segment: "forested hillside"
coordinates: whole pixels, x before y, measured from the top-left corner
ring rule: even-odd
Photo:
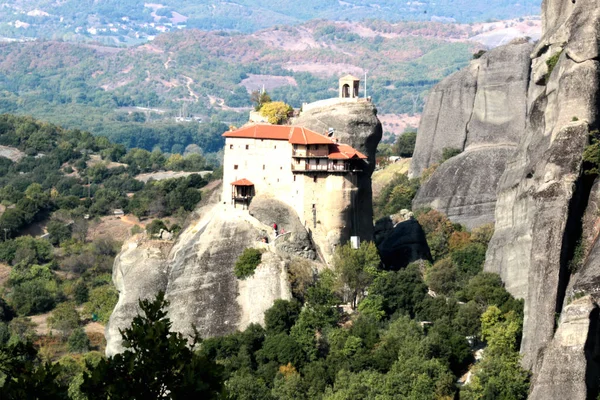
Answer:
[[[0,354],[0,398],[19,398],[6,394],[12,380],[5,352],[7,343],[17,346],[24,341],[33,341],[40,347],[45,359],[55,361],[66,354],[102,350],[105,342],[102,331],[117,300],[117,293],[111,282],[113,260],[120,248],[119,236],[142,232],[145,227],[149,235],[159,234],[161,229],[167,229],[169,237],[177,235],[187,215],[201,199],[201,190],[213,176],[203,177],[193,172],[212,168],[200,154],[194,153],[184,157],[137,149],[126,150],[124,146],[112,143],[107,138],[76,130],[68,130],[26,117],[0,115]],[[185,178],[146,181],[135,178],[139,173],[159,170],[188,171]],[[28,385],[16,384],[16,390],[24,390]],[[91,357],[100,358],[99,352],[91,352]],[[18,370],[31,378],[23,368]],[[71,357],[64,362],[74,362]]]
[[[79,39],[89,36],[109,37],[121,42],[134,41],[142,35],[154,35],[167,29],[196,28],[208,30],[233,30],[248,32],[280,24],[291,25],[318,18],[332,20],[362,20],[366,18],[374,18],[390,21],[416,20],[420,21],[443,20],[465,23],[493,19],[498,20],[539,14],[540,0],[492,0],[485,3],[473,0],[423,0],[418,2],[386,0],[375,2],[364,0],[333,1],[313,0],[299,4],[287,1],[261,2],[254,0],[242,0],[231,2],[214,0],[201,2],[168,0],[150,3],[139,0],[84,2],[73,0],[57,2],[50,0],[15,0],[4,3],[4,11],[0,16],[0,35],[12,37],[33,37]]]
[[[368,94],[372,96],[380,112],[397,114],[417,112],[421,109],[426,91],[438,81],[466,64],[478,46],[465,41],[474,33],[469,27],[427,22],[386,23],[379,21],[367,21],[359,25],[321,21],[315,21],[294,27],[281,26],[249,35],[191,30],[161,35],[151,43],[126,49],[47,41],[0,44],[0,111],[27,114],[68,127],[82,129],[106,136],[129,147],[141,147],[152,151],[155,145],[168,152],[182,152],[187,145],[195,142],[205,153],[216,152],[221,146],[218,136],[227,128],[208,121],[220,121],[238,126],[246,121],[251,105],[249,91],[266,88],[274,100],[283,100],[299,110],[302,103],[337,96],[337,76],[348,72],[361,76],[368,70]],[[175,117],[192,115],[204,121],[176,122]]]

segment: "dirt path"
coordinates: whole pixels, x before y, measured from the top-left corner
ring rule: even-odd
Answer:
[[[197,100],[199,99],[199,96],[195,93],[191,87],[191,86],[194,82],[195,81],[191,78],[187,76],[185,76],[181,75],[186,79],[186,86],[191,96]]]

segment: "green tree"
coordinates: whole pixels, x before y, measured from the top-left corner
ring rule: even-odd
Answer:
[[[53,310],[52,315],[48,318],[48,322],[51,328],[61,331],[64,338],[69,337],[74,330],[79,326],[80,320],[79,314],[75,308],[75,304],[71,302],[64,302],[66,303],[61,303]]]
[[[57,245],[71,238],[71,228],[70,226],[59,221],[53,220],[48,223],[47,230],[49,234],[49,240],[53,245]]]
[[[258,249],[252,248],[246,248],[238,258],[234,266],[234,273],[238,279],[244,279],[248,277],[253,275],[256,268],[260,263],[262,258],[262,251]]]
[[[4,375],[4,379],[0,387],[0,391],[3,399],[11,400],[32,399],[68,399],[67,392],[67,387],[63,386],[57,379],[60,371],[60,366],[56,364],[41,362],[37,350],[31,342],[25,342],[17,341],[16,343],[7,345],[0,345],[0,375]]]
[[[483,360],[474,367],[472,382],[461,392],[461,397],[468,400],[491,399],[510,399],[523,400],[527,398],[529,389],[530,373],[520,366],[520,355],[518,350],[521,327],[521,321],[513,311],[503,314],[497,306],[490,306],[481,317],[482,337],[488,343]]]
[[[404,157],[412,157],[415,148],[417,132],[413,131],[407,131],[398,136],[396,141],[394,145],[394,153],[399,156]]]
[[[70,352],[83,353],[89,351],[90,347],[90,342],[89,338],[85,332],[83,328],[75,328],[71,334],[68,339],[68,348]]]
[[[125,351],[106,360],[102,360],[95,366],[88,365],[89,372],[84,374],[84,379],[80,390],[91,399],[148,399],[169,398],[173,399],[196,398],[214,399],[220,396],[222,389],[221,367],[210,361],[204,356],[194,351],[195,346],[201,342],[197,332],[191,339],[191,346],[181,334],[170,331],[172,324],[165,310],[169,303],[164,298],[164,293],[160,291],[155,300],[140,300],[139,305],[144,315],[135,316],[130,327],[121,331]]]
[[[337,247],[334,259],[334,267],[336,272],[339,276],[341,283],[348,288],[350,296],[352,308],[356,308],[358,298],[363,295],[366,289],[376,276],[380,262],[379,253],[374,243],[365,241],[361,243],[359,249],[354,249],[350,243]]]
[[[284,333],[288,333],[291,328],[295,323],[299,316],[302,306],[299,301],[294,299],[290,301],[279,299],[274,302],[273,306],[266,311],[264,318],[266,331],[271,334]]]

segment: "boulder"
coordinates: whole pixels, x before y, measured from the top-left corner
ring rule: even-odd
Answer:
[[[313,260],[316,258],[316,252],[309,235],[294,210],[286,204],[273,198],[260,195],[253,198],[249,208],[249,214],[266,226],[270,226],[277,223],[279,236],[275,239],[272,231],[268,231],[268,236],[273,242],[277,251],[286,258],[295,255]]]
[[[422,260],[431,260],[431,257],[425,234],[419,223],[414,219],[410,219],[396,224],[386,234],[382,235],[378,247],[381,259],[386,269],[398,270],[404,268],[409,264],[415,261]],[[380,228],[389,224],[377,221]],[[384,218],[383,221],[389,220],[391,224],[390,218]]]
[[[271,229],[244,211],[220,205],[211,205],[198,209],[186,229],[181,232],[175,243],[155,240],[138,243],[135,238],[125,244],[113,267],[113,280],[119,292],[119,300],[106,329],[107,354],[111,355],[122,350],[118,329],[127,327],[139,310],[138,298],[152,298],[163,289],[170,304],[167,311],[172,323],[172,329],[185,335],[192,334],[194,325],[202,337],[220,336],[242,329],[251,323],[264,323],[264,313],[277,298],[290,299],[291,291],[287,277],[287,259],[278,254],[277,249],[259,240]],[[264,248],[263,260],[253,276],[241,281],[234,276],[233,267],[239,256],[248,247]]]

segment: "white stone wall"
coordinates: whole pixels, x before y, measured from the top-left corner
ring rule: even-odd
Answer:
[[[291,171],[291,157],[292,151],[290,143],[284,140],[278,140],[243,138],[226,138],[223,169],[223,192],[222,201],[227,204],[231,204],[231,183],[242,178],[250,180],[255,186],[255,192],[275,196],[283,201],[290,203],[290,199],[281,197],[286,193],[292,193],[293,175]]]
[[[353,220],[353,197],[357,189],[354,174],[327,174],[328,159],[321,159],[318,167],[323,167],[324,171],[315,173],[292,173],[292,146],[289,142],[281,140],[238,138],[226,138],[224,158],[224,176],[222,201],[226,204],[232,204],[231,191],[231,182],[245,178],[255,184],[255,194],[271,196],[286,203],[294,209],[305,227],[312,233],[316,242],[320,244],[322,254],[329,262],[336,246],[347,241],[352,234]],[[316,159],[309,159],[310,164],[316,167]],[[307,159],[301,159],[303,166]],[[316,213],[313,215],[313,203]]]

